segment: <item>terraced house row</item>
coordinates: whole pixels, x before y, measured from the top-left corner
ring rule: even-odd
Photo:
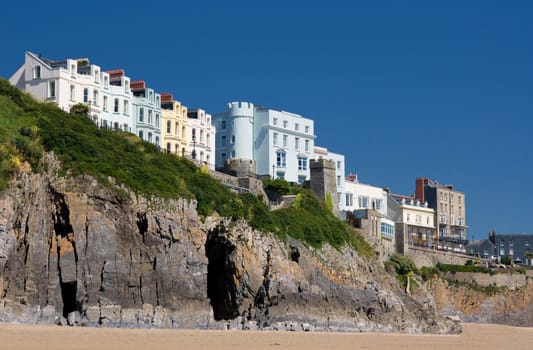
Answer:
[[[88,105],[90,118],[100,127],[129,132],[157,146],[163,151],[204,163],[211,168],[239,177],[254,176],[274,178],[309,186],[323,198],[330,197],[334,205],[334,212],[360,228],[372,238],[380,242],[390,251],[405,252],[412,247],[465,252],[466,234],[465,195],[449,185],[444,186],[427,178],[416,179],[414,194],[400,195],[391,193],[388,189],[360,183],[356,175],[345,176],[345,157],[315,144],[314,121],[294,113],[255,105],[250,102],[230,102],[224,111],[212,115],[201,109],[189,109],[174,98],[172,93],[158,93],[142,80],[131,80],[122,69],[102,70],[100,66],[91,64],[87,58],[53,61],[26,51],[24,63],[10,79],[11,84],[41,100],[53,102],[67,112],[75,104],[82,103]]]
[[[9,80],[11,84],[41,100],[56,103],[62,110],[69,111],[72,106],[79,103],[88,104],[90,117],[99,127],[130,132],[166,151],[170,152],[206,163],[214,170],[215,129],[211,122],[211,116],[200,109],[190,111],[178,101],[174,100],[172,94],[159,94],[149,87],[144,80],[131,80],[122,69],[103,70],[100,66],[93,64],[86,58],[79,59],[51,60],[26,51],[24,63]]]

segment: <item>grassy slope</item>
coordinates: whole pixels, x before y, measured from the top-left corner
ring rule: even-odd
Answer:
[[[246,219],[257,230],[276,232],[280,237],[290,235],[318,248],[324,241],[340,248],[346,241],[352,244],[364,255],[370,256],[372,252],[367,243],[353,230],[333,216],[309,191],[301,190],[294,206],[272,212],[254,195],[236,196],[189,161],[180,159],[173,155],[161,153],[156,147],[130,134],[99,129],[88,118],[67,113],[50,104],[38,103],[26,94],[22,94],[5,80],[0,79],[0,190],[5,189],[11,176],[21,162],[28,161],[35,171],[39,171],[41,155],[46,151],[53,151],[62,162],[64,168],[74,175],[89,174],[98,179],[103,185],[108,185],[108,176],[138,193],[165,198],[197,198],[200,215],[207,215],[216,210],[220,215]]]

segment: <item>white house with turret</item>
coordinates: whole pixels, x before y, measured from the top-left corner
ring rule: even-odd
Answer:
[[[213,120],[217,129],[216,148],[216,168],[223,168],[227,160],[241,159],[255,161],[255,173],[259,175],[267,175],[293,182],[301,183],[309,178],[309,161],[314,155],[314,124],[313,120],[289,112],[254,106],[251,102],[233,102],[228,104],[228,109],[213,116]]]

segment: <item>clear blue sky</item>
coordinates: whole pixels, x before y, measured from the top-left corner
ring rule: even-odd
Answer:
[[[317,144],[346,155],[347,171],[357,172],[362,182],[390,188],[395,193],[412,194],[416,177],[429,177],[442,183],[451,183],[466,193],[468,237],[483,238],[493,229],[500,233],[533,232],[533,92],[533,2],[529,1],[276,1],[107,1],[69,2],[11,1],[3,5],[0,14],[0,76],[9,77],[23,61],[26,49],[52,59],[87,57],[104,69],[123,68],[132,79],[142,79],[159,92],[173,92],[175,97],[189,107],[201,107],[212,113],[224,110],[227,102],[241,100],[314,118]]]

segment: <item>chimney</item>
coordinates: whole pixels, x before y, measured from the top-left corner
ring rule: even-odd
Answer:
[[[415,198],[417,199],[421,202],[425,202],[425,196],[424,189],[427,184],[428,186],[429,180],[428,178],[416,178],[416,187]]]
[[[358,176],[359,175],[355,174],[350,173],[350,174],[346,176],[346,180],[352,182],[357,183],[358,181]]]
[[[173,97],[172,93],[161,93],[161,103],[172,103],[173,101]]]

